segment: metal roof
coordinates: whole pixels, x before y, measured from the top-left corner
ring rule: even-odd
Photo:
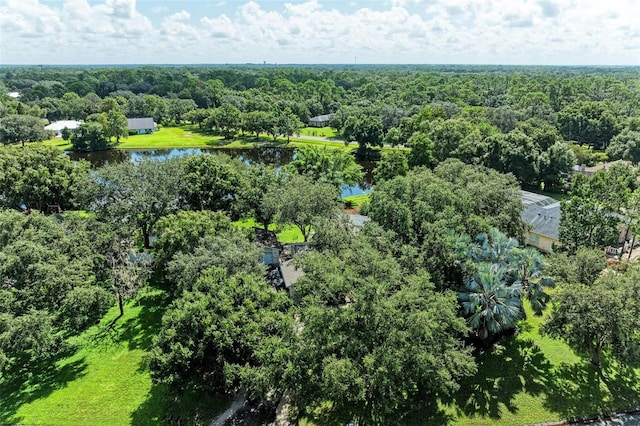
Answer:
[[[157,125],[153,120],[153,118],[148,117],[144,118],[128,118],[128,130],[154,129]]]
[[[532,232],[558,240],[559,236],[559,226],[561,214],[561,209],[560,202],[552,198],[546,196],[525,191],[521,191],[524,208],[521,215],[522,220],[526,223],[532,226]]]

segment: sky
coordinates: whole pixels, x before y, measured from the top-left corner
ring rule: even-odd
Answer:
[[[232,64],[255,63],[282,64],[470,64],[561,65],[640,65],[640,0],[367,0],[363,1],[317,0],[300,1],[254,0],[0,0],[0,64]]]

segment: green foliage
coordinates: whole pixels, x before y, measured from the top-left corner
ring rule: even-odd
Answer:
[[[340,189],[343,185],[354,185],[363,179],[364,174],[360,165],[356,163],[354,158],[351,154],[341,151],[329,150],[326,146],[322,148],[314,146],[304,146],[297,149],[293,161],[287,166],[292,170],[300,174],[304,174],[317,181],[322,180],[332,184]]]
[[[149,363],[154,381],[167,383],[179,390],[189,384],[197,389],[233,392],[242,385],[263,395],[270,389],[260,386],[260,379],[263,372],[263,363],[271,357],[270,348],[280,348],[290,339],[293,332],[293,319],[288,313],[292,302],[287,296],[272,289],[260,278],[244,274],[229,276],[225,269],[209,269],[202,274],[192,288],[173,302],[163,317],[162,326],[153,343]]]
[[[247,233],[236,230],[219,232],[203,236],[197,243],[180,251],[176,252],[166,265],[166,281],[170,284],[173,296],[179,296],[184,290],[190,290],[203,271],[212,268],[224,268],[229,275],[247,273],[257,276],[264,275],[264,266],[261,262],[262,258],[262,249],[249,238]]]
[[[181,252],[190,252],[199,242],[204,236],[214,234],[219,231],[231,230],[231,223],[230,218],[219,212],[206,211],[178,211],[177,213],[168,215],[160,219],[157,223],[155,227],[158,237],[154,244],[156,259],[156,263],[160,269],[165,268],[167,262],[171,260],[176,253]]]
[[[29,115],[11,114],[0,118],[0,141],[5,145],[19,143],[24,147],[25,142],[39,142],[50,138],[50,133],[44,130],[47,122],[41,118]]]
[[[562,215],[560,222],[560,240],[569,251],[575,251],[578,247],[597,248],[602,248],[615,242],[618,236],[618,224],[623,221],[623,217],[618,214],[627,206],[630,195],[637,187],[636,177],[638,173],[627,165],[621,164],[616,164],[607,169],[600,170],[590,177],[576,175],[572,181],[571,196],[568,200],[563,200],[561,205]]]
[[[227,156],[222,154],[200,155],[188,157],[184,162],[184,174],[182,178],[182,186],[185,200],[189,206],[194,209],[225,210],[229,211],[238,197],[238,192],[240,188],[240,171],[241,165]]]
[[[379,183],[371,197],[368,214],[385,229],[393,231],[402,243],[411,245],[419,250],[415,261],[427,268],[433,279],[440,286],[457,287],[459,279],[452,269],[456,240],[447,232],[451,230],[469,235],[476,235],[495,227],[517,238],[521,238],[525,227],[520,218],[522,206],[518,187],[513,179],[482,167],[465,165],[456,160],[449,160],[432,171],[421,169],[410,171],[406,176]]]
[[[93,201],[89,209],[96,212],[98,216],[114,223],[121,223],[142,233],[144,247],[149,249],[151,236],[154,227],[158,220],[164,216],[177,211],[181,204],[180,195],[182,187],[183,162],[179,159],[170,159],[163,161],[142,161],[136,164],[128,162],[107,165],[98,170],[94,180],[88,184],[86,190]]]
[[[382,151],[382,157],[375,169],[374,169],[373,174],[375,181],[378,182],[391,179],[397,176],[405,176],[409,169],[409,162],[407,154],[403,151],[399,150]]]
[[[565,140],[575,140],[582,144],[587,144],[592,145],[596,148],[603,149],[607,147],[611,139],[617,132],[618,123],[614,114],[604,102],[578,101],[566,107],[559,112],[557,117],[559,129]]]
[[[281,186],[270,188],[263,198],[264,208],[268,211],[272,212],[276,222],[280,225],[293,224],[299,228],[303,235],[305,243],[309,239],[314,222],[321,218],[331,218],[336,216],[339,206],[337,199],[338,194],[336,189],[333,185],[322,182],[317,182],[305,175],[291,174],[286,178]]]
[[[563,286],[557,296],[551,316],[543,329],[550,336],[563,339],[579,352],[589,355],[591,363],[600,367],[602,352],[608,349],[608,355],[624,362],[636,362],[640,353],[640,338],[635,330],[639,328],[640,307],[635,296],[638,290],[638,269],[634,268],[625,274],[609,273],[596,280],[594,284],[588,287],[583,284],[570,284]]]
[[[468,351],[460,349],[458,336],[466,330],[463,320],[456,316],[456,303],[454,294],[435,292],[426,275],[407,276],[394,258],[376,249],[362,231],[342,249],[309,253],[301,260],[305,274],[295,287],[302,306],[299,320],[302,325],[292,354],[294,358],[287,366],[283,377],[299,413],[319,413],[321,421],[352,421],[376,424],[400,423],[419,408],[427,406],[435,413],[438,399],[457,389],[457,380],[476,371]]]
[[[85,329],[102,316],[113,302],[108,293],[97,281],[92,260],[92,248],[89,236],[71,227],[66,227],[53,217],[46,217],[34,212],[28,215],[12,211],[0,211],[0,221],[2,232],[0,236],[0,276],[4,284],[0,290],[0,371],[15,366],[37,363],[54,356],[64,347],[63,337]]]
[[[112,148],[114,145],[107,136],[104,126],[97,122],[87,122],[82,124],[72,131],[70,139],[72,150],[81,152],[88,151],[98,151]]]
[[[607,156],[612,160],[616,160],[621,159],[629,161],[634,165],[637,165],[640,160],[640,131],[634,131],[626,129],[619,134],[613,137],[610,144],[606,150]]]
[[[578,249],[576,253],[553,253],[547,260],[547,269],[550,275],[554,276],[559,281],[565,283],[579,283],[588,286],[592,285],[598,277],[607,266],[606,260],[603,251],[599,249],[591,249],[582,247]]]
[[[77,191],[88,174],[89,164],[82,161],[75,163],[57,149],[40,145],[30,145],[23,148],[17,147],[6,147],[0,151],[0,206],[7,208],[18,208],[23,204],[28,208],[45,212],[48,204],[58,204],[64,209],[76,206],[76,197]]]

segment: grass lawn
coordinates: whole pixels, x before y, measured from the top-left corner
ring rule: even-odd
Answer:
[[[159,324],[166,300],[162,291],[156,290],[141,297],[139,303],[129,303],[125,308],[125,315],[117,321],[109,333],[105,333],[105,326],[118,316],[117,307],[113,308],[100,323],[73,340],[77,350],[71,350],[60,359],[40,363],[37,367],[0,378],[0,424],[63,425],[152,425],[164,423],[169,416],[181,417],[184,424],[205,424],[225,408],[228,400],[222,397],[207,398],[200,395],[188,396],[177,402],[168,393],[166,387],[153,384],[144,360],[144,355]]]
[[[280,243],[285,244],[303,242],[304,240],[303,236],[299,228],[293,225],[288,225],[282,230],[278,231],[276,224],[270,224],[268,229],[277,233],[277,238]],[[234,223],[240,228],[249,228],[257,226],[261,228],[261,225],[256,224],[255,220],[251,219],[243,219]]]
[[[578,356],[564,343],[539,334],[539,328],[545,320],[534,316],[531,310],[527,308],[528,320],[521,322],[521,331],[515,338],[509,339],[489,353],[478,355],[478,374],[462,383],[460,392],[444,406],[450,425],[518,425],[545,422],[617,410],[637,406],[640,402],[640,369],[620,366],[613,363],[603,366],[602,373],[583,358]]]
[[[306,127],[300,130],[300,134],[303,136],[315,136],[322,137],[333,138],[337,137],[335,129],[328,127],[316,128],[318,127]]]
[[[368,194],[363,194],[344,197],[342,199],[345,203],[349,203],[352,207],[361,207],[361,206],[369,201],[371,195],[370,193]]]

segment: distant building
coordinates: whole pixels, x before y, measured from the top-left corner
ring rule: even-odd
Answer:
[[[149,134],[153,133],[158,130],[157,125],[150,116],[145,118],[128,118],[128,125],[127,129],[132,133],[134,132],[137,134]]]
[[[82,122],[74,120],[61,120],[50,124],[44,127],[44,129],[50,131],[54,132],[56,137],[60,137],[63,129],[66,128],[72,130],[78,128]]]
[[[522,220],[529,225],[531,228],[526,236],[526,244],[537,248],[542,251],[549,253],[553,252],[553,245],[559,245],[559,228],[561,213],[561,209],[560,202],[552,198],[542,195],[526,191],[521,191],[524,208],[521,215]]]
[[[310,118],[308,124],[309,127],[326,127],[328,126],[332,116],[332,114],[325,114],[327,115],[322,115]]]
[[[629,164],[631,163],[626,161],[620,160],[615,161],[602,163],[595,166],[590,166],[588,167],[584,165],[577,165],[573,167],[574,172],[582,174],[586,176],[591,176],[598,171],[603,170],[609,170],[613,165],[620,164]]]
[[[21,95],[19,92],[8,92],[7,95],[12,98],[17,99],[19,99]]]

